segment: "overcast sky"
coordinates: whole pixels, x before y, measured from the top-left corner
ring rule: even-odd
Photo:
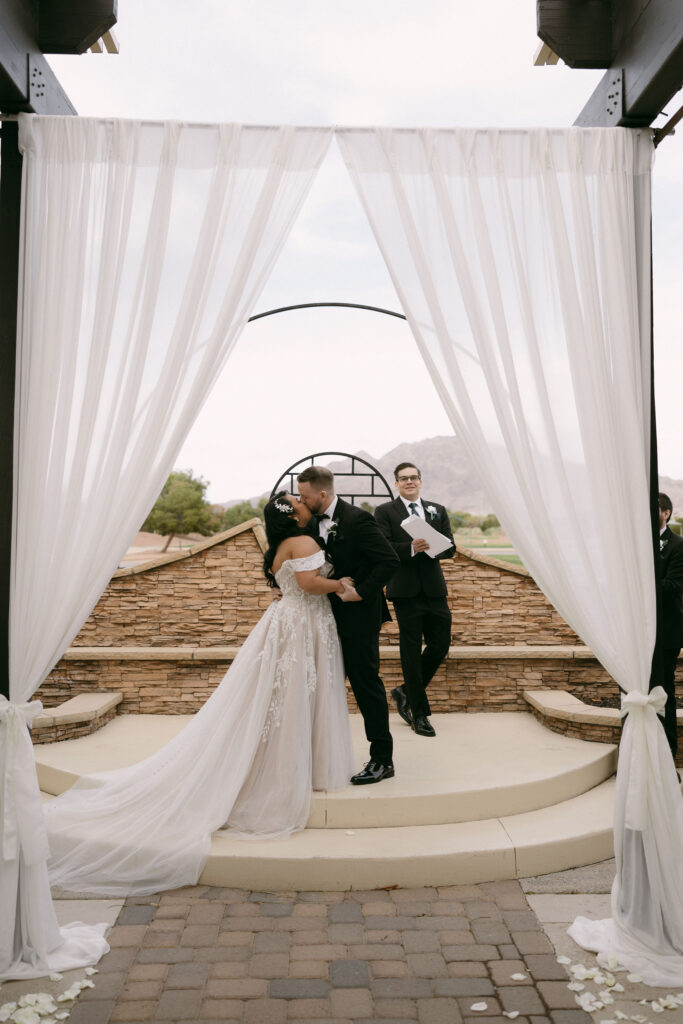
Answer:
[[[599,71],[572,71],[563,65],[534,69],[536,0],[493,0],[469,5],[460,0],[346,0],[193,0],[119,0],[118,38],[121,54],[49,58],[80,115],[276,124],[382,124],[394,126],[570,126],[603,73]],[[248,325],[182,450],[177,463],[210,480],[208,498],[218,502],[265,492],[291,462],[315,450],[367,451],[377,457],[398,444],[452,432],[406,324],[393,318],[354,310],[318,310],[282,314]],[[258,305],[257,311],[301,302],[340,301],[400,308],[384,265],[334,144]],[[683,479],[683,442],[679,412],[683,349],[680,343],[683,216],[679,193],[683,176],[683,130],[656,150],[653,197],[656,375],[661,473]],[[681,104],[680,96],[670,104],[669,115]]]

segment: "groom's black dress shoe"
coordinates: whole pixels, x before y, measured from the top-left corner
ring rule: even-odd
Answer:
[[[371,760],[365,766],[362,770],[351,778],[351,783],[355,785],[360,785],[376,783],[386,778],[394,777],[395,772],[393,764],[385,765]]]
[[[434,729],[426,716],[417,716],[412,727],[416,733],[423,736],[434,737],[436,734]]]
[[[403,689],[399,686],[391,690],[391,696],[396,703],[398,714],[406,724],[412,726],[413,722],[412,715],[408,703],[407,697]]]

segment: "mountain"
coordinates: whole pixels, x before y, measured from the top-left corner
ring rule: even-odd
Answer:
[[[423,482],[423,496],[438,501],[451,509],[483,515],[492,510],[478,477],[471,467],[460,441],[455,436],[439,436],[409,443],[402,443],[378,458],[363,452],[356,453],[359,457],[364,458],[378,469],[389,483],[394,497],[396,493],[393,487],[393,469],[399,462],[414,461],[421,471]],[[349,460],[328,464],[336,475],[350,470]],[[352,493],[361,494],[366,493],[365,489],[354,487]]]
[[[400,444],[379,458],[363,451],[353,453],[360,459],[364,459],[379,470],[388,482],[393,494],[393,469],[400,462],[413,461],[420,467],[424,484],[423,493],[425,497],[441,502],[451,509],[481,515],[492,511],[492,503],[488,500],[477,475],[471,466],[460,441],[454,436],[437,436],[419,441]],[[343,493],[369,496],[369,478],[344,479],[344,474],[350,471],[350,459],[328,462],[328,466],[338,477],[338,490]],[[674,507],[674,515],[683,515],[683,481],[660,476],[660,489],[669,495]],[[248,499],[240,498],[221,504],[227,508],[244,499],[256,504],[262,494]],[[370,502],[375,504],[388,499],[383,495]],[[357,464],[358,469],[365,469],[362,465]]]

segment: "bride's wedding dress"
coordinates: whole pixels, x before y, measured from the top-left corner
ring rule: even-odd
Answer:
[[[286,560],[274,576],[284,596],[270,606],[243,645],[216,691],[182,731],[156,754],[127,768],[84,776],[68,792],[44,805],[51,853],[49,868],[51,882],[75,891],[97,894],[145,894],[197,882],[209,851],[211,834],[222,828],[238,838],[282,837],[305,826],[309,814],[312,789],[344,788],[352,772],[352,754],[342,658],[333,615],[327,597],[309,594],[298,588],[295,572],[327,568],[322,551],[305,558]]]

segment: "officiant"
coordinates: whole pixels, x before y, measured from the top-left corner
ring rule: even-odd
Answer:
[[[394,480],[398,495],[396,500],[377,506],[375,515],[378,525],[400,559],[400,564],[386,587],[386,596],[393,604],[399,629],[400,655],[404,683],[390,691],[400,716],[420,736],[435,737],[435,730],[429,719],[431,711],[426,689],[449,650],[451,634],[451,614],[447,598],[447,588],[439,560],[453,557],[455,549],[448,513],[443,505],[421,499],[422,479],[420,469],[408,462],[402,462],[394,469]],[[410,516],[417,516],[450,541],[449,548],[432,557],[429,542],[422,537],[411,538],[402,525]]]

